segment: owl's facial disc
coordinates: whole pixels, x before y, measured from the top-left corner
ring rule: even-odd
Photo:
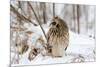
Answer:
[[[52,22],[51,22],[50,26],[51,28],[55,28],[56,24],[56,22],[54,21]]]
[[[55,25],[56,25],[56,22],[53,22],[50,24]]]
[[[59,28],[59,24],[57,22],[53,21],[50,25],[51,28]]]

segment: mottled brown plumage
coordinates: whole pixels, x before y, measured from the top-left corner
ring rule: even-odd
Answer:
[[[40,49],[38,48],[32,48],[30,52],[29,53],[28,59],[31,61],[32,60],[40,53]]]
[[[51,53],[53,57],[60,57],[65,55],[65,50],[67,49],[69,41],[69,36],[68,27],[65,21],[62,19],[58,17],[54,17],[51,24],[50,23],[50,28],[47,34],[48,42],[49,46],[51,46]]]

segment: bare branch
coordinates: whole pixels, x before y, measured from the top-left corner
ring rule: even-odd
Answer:
[[[41,23],[36,14],[31,4],[28,2],[28,4],[32,10],[38,23],[39,23],[40,27],[43,32],[44,35],[47,41],[47,38],[45,32],[42,27],[41,24]]]
[[[38,25],[34,23],[29,19],[25,17],[25,16],[21,14],[16,10],[14,6],[10,5],[12,11],[17,14],[17,15],[20,19],[25,20],[31,23],[36,26]]]

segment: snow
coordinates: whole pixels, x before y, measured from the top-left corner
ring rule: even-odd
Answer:
[[[50,56],[43,56],[40,54],[39,54],[31,61],[28,60],[28,54],[30,50],[30,49],[24,54],[20,57],[20,59],[19,64],[12,64],[12,66],[21,65],[33,65],[48,64],[53,64],[57,63],[55,64],[60,63],[69,63],[80,62],[91,61],[95,61],[95,56],[94,52],[95,48],[95,39],[91,38],[90,38],[87,36],[75,33],[74,33],[71,31],[69,31],[70,36],[69,41],[69,46],[67,50],[66,51],[66,55],[63,57],[54,58]],[[43,34],[40,27],[39,26],[35,27],[34,26],[34,30],[30,25],[30,30],[34,32],[30,37],[29,41],[28,41],[30,45],[31,46],[35,44],[36,39],[40,37],[42,34],[43,36]],[[42,25],[46,32],[47,32],[48,29],[46,25]]]
[[[87,15],[86,16],[83,10],[80,10],[82,14],[82,16],[80,18],[80,30],[81,34],[79,34],[75,33],[70,30],[69,33],[69,45],[66,51],[66,55],[64,57],[54,58],[50,56],[43,56],[40,54],[39,54],[31,61],[28,60],[28,55],[30,51],[32,46],[34,46],[37,39],[42,35],[43,37],[44,40],[45,38],[41,29],[40,26],[33,26],[32,24],[28,23],[24,23],[24,27],[27,28],[27,31],[31,31],[34,33],[30,35],[29,38],[28,42],[29,46],[29,50],[27,52],[20,56],[19,64],[15,63],[16,64],[12,64],[12,66],[23,65],[34,65],[47,64],[68,63],[84,62],[95,61],[95,41],[94,37],[93,39],[95,33],[94,32],[95,28],[94,23],[95,25],[94,19],[95,21],[95,6],[85,6],[89,8],[85,10],[88,10],[89,15],[88,16],[88,22],[86,22],[85,18]],[[73,17],[72,10],[73,12],[72,6],[74,5],[69,5],[69,7],[66,3],[66,8],[65,10],[64,5],[60,4],[56,4],[55,7],[56,5],[55,11],[56,9],[56,15],[60,16],[61,17],[66,21],[68,22],[69,28],[71,28],[71,26],[74,26],[74,24],[70,25],[70,22],[74,23],[72,18]],[[23,14],[24,16],[23,11],[22,13],[20,9],[18,9],[18,3],[14,1],[11,1],[11,3],[18,11],[18,12]],[[47,33],[48,29],[49,29],[48,26],[50,22],[48,20],[47,24],[48,23],[47,25],[43,24],[42,26],[46,33]],[[48,13],[48,12],[53,11],[52,8],[52,4],[51,7],[49,6],[45,6],[50,8],[48,9],[46,10],[49,16],[51,16],[51,13]],[[13,14],[10,14],[14,16],[11,16],[11,21],[16,22],[18,21],[15,20],[16,16],[16,15],[12,13]],[[25,11],[25,12],[27,16],[27,7],[25,3],[23,3],[22,6]],[[87,23],[90,27],[92,25],[94,27],[91,29],[85,28],[86,26]],[[12,45],[11,50],[14,51],[14,46],[15,42],[13,43],[11,40]],[[11,58],[12,56],[11,60],[14,60],[12,59],[15,54],[11,52]],[[34,23],[38,24],[36,20],[32,19],[31,19]],[[25,38],[23,36],[22,37],[20,32],[20,34],[21,38]],[[89,37],[89,35],[92,35],[93,37]],[[77,26],[75,23],[76,29],[77,27]],[[33,6],[37,6],[35,5],[33,4]],[[13,38],[14,40],[12,41],[15,41],[15,39]],[[41,45],[37,46],[37,47],[41,47],[39,46]],[[67,16],[64,18],[62,17]],[[66,13],[64,13],[64,12],[68,12]],[[75,22],[76,20],[76,19],[74,20]],[[12,36],[15,37],[15,35]],[[62,14],[62,10],[63,12]],[[92,24],[90,25],[88,24]],[[88,33],[87,31],[88,29]]]

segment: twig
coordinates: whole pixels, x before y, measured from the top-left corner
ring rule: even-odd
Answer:
[[[12,11],[17,14],[18,17],[23,20],[26,20],[36,26],[38,25],[34,23],[29,19],[25,17],[25,16],[21,14],[16,10],[14,6],[10,5]]]
[[[31,4],[28,2],[28,4],[32,10],[35,16],[38,23],[39,23],[40,27],[43,32],[44,35],[47,41],[47,38],[45,32],[42,27],[41,24],[41,23],[38,18]]]

